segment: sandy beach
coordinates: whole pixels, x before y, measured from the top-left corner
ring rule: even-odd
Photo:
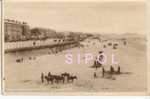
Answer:
[[[15,92],[19,91],[26,92],[26,91],[31,92],[145,92],[147,87],[146,78],[147,80],[146,69],[146,42],[145,38],[138,39],[140,38],[130,37],[132,38],[127,39],[127,45],[123,45],[123,42],[118,40],[118,41],[109,40],[106,42],[100,42],[95,39],[88,39],[80,43],[85,47],[79,47],[68,50],[65,50],[56,54],[47,54],[51,51],[49,48],[37,50],[28,51],[24,52],[9,53],[5,54],[5,59],[4,63],[5,65],[4,69],[5,77],[4,79],[5,85],[4,87],[6,92],[11,92],[11,91]],[[114,65],[113,65],[116,71],[117,66],[121,66],[121,72],[129,72],[129,74],[113,75],[113,80],[111,79],[103,78],[101,69],[97,69],[98,78],[96,79],[93,78],[93,72],[96,70],[93,68],[91,68],[94,60],[89,61],[89,63],[85,65],[85,58],[84,53],[92,53],[95,58],[99,51],[104,51],[108,59],[107,63],[103,65],[107,71],[109,70],[111,63],[111,58],[112,52],[115,56],[115,58],[118,63],[118,65]],[[40,77],[42,72],[47,75],[48,72],[51,72],[53,74],[60,74],[65,72],[69,72],[69,73],[78,77],[79,78],[72,83],[65,82],[64,84],[53,84],[41,83]],[[67,64],[65,56],[69,51],[73,56],[73,64]],[[112,46],[108,46],[108,42],[112,42],[113,44],[115,41],[118,45],[117,49],[113,50]],[[22,56],[25,60],[21,63],[17,63],[15,59],[21,58]],[[80,54],[81,58],[81,62],[79,65],[77,62],[77,55]],[[29,60],[29,57],[36,57],[32,60]],[[103,49],[103,45],[106,45],[107,47]]]

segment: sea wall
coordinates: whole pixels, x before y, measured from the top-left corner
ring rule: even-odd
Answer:
[[[5,42],[4,45],[4,49],[5,53],[12,52],[20,51],[29,50],[38,49],[47,48],[62,47],[66,45],[71,46],[69,45],[76,44],[79,42],[71,41],[67,41],[52,39],[48,39],[46,40],[37,40],[27,41],[13,42]]]

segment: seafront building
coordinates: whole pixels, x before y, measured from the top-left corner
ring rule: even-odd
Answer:
[[[30,26],[25,22],[16,21],[16,20],[5,19],[4,24],[5,48],[5,52],[12,52],[25,50],[29,50],[43,48],[51,48],[53,53],[53,51],[57,53],[59,51],[66,50],[64,49],[72,48],[78,46],[79,46],[79,42],[82,41],[88,37],[93,35],[86,34],[88,33],[76,32],[68,31],[67,33],[65,32],[59,32],[52,29],[39,27],[30,28]]]
[[[57,36],[56,31],[52,29],[44,28],[38,27],[34,27],[36,28],[32,28],[31,31],[31,38],[45,39],[46,38],[56,38]]]
[[[5,19],[4,22],[4,28],[5,38],[5,42],[13,41],[24,40],[28,39],[30,36],[30,29],[29,25],[25,22],[16,21],[16,20]]]
[[[88,37],[88,35],[91,36],[91,35],[87,33],[77,32],[71,32],[71,31],[67,33],[65,32],[59,32],[52,29],[46,28],[37,27],[31,28],[30,27],[26,22],[22,22],[14,20],[6,19],[4,21],[4,30],[5,38],[5,42],[13,42],[20,41],[37,40],[44,40],[49,38],[50,39],[60,39],[64,41],[64,40],[67,41],[80,41]]]

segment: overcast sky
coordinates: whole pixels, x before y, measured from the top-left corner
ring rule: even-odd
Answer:
[[[28,23],[31,27],[42,27],[54,29],[58,31],[75,31],[88,32],[109,33],[124,33],[128,32],[132,33],[136,32],[141,33],[145,33],[145,9],[146,11],[144,0],[135,0],[138,1],[143,1],[141,2],[90,2],[77,2],[73,3],[65,2],[35,2],[6,2],[4,6],[5,18],[14,19],[20,21],[24,21]],[[104,0],[106,1],[115,1],[117,0]],[[129,0],[132,1],[136,1],[134,0]],[[122,1],[126,1],[128,0],[124,0]]]

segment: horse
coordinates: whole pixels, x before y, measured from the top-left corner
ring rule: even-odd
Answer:
[[[58,84],[60,82],[64,83],[65,79],[63,76],[55,76],[55,78],[54,78]]]
[[[67,81],[67,80],[70,75],[69,73],[65,72],[66,73],[62,73],[61,76],[64,77],[65,81]]]
[[[64,73],[63,73],[60,75],[65,77],[66,75],[67,77],[71,75],[70,74],[66,72]]]
[[[51,75],[50,71],[48,74],[48,77],[52,76]]]
[[[52,77],[45,76],[46,81],[47,79],[47,83],[48,85],[50,81],[52,85],[54,81],[54,78]]]
[[[77,76],[69,76],[67,79],[67,80],[69,83],[71,79],[71,82],[73,82],[75,78],[77,81]]]
[[[53,78],[54,78],[54,79],[56,83],[63,82],[64,84],[65,78],[63,76],[57,75],[53,75],[49,74],[48,77]]]

